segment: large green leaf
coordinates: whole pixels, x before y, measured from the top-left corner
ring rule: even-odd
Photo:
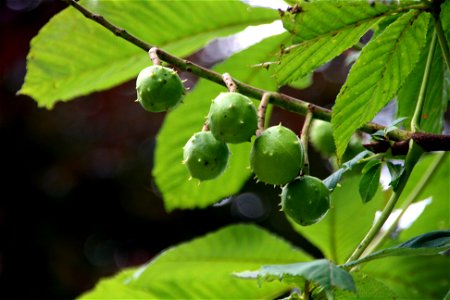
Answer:
[[[418,236],[398,245],[377,251],[355,261],[345,264],[346,267],[351,267],[355,265],[390,256],[412,256],[435,255],[450,249],[450,229],[445,231],[434,231]]]
[[[420,123],[420,127],[421,131],[436,133],[441,133],[443,128],[443,116],[447,108],[448,97],[445,89],[444,80],[444,63],[440,47],[438,45],[435,49],[426,91],[425,98],[421,114]],[[398,102],[397,117],[408,117],[410,121],[413,115],[418,97],[421,84],[425,69],[429,47],[425,47],[422,52],[420,59],[415,68],[408,77],[404,85],[400,90],[397,98]]]
[[[214,203],[223,198],[238,192],[250,175],[249,164],[250,142],[236,145],[230,145],[231,153],[229,164],[225,172],[216,179],[200,183],[195,180],[188,181],[189,175],[185,166],[181,164],[183,155],[182,148],[192,134],[200,130],[208,113],[211,102],[224,88],[201,79],[194,90],[188,94],[184,101],[184,103],[168,114],[157,138],[157,145],[155,155],[155,166],[153,172],[158,187],[163,194],[166,209],[205,207]],[[279,49],[279,45],[288,37],[287,33],[281,35],[269,38],[233,56],[214,68],[218,73],[229,72],[232,76],[250,84],[270,90],[275,89],[275,85],[268,72],[263,69],[253,69],[248,66],[268,59]]]
[[[68,8],[52,18],[32,41],[27,61],[27,74],[20,93],[33,97],[39,105],[50,108],[58,101],[66,101],[82,95],[109,88],[132,78],[144,67],[150,64],[148,55],[141,49],[116,36],[101,26],[86,18],[79,12],[72,8]],[[96,13],[102,15],[113,23],[151,44],[179,56],[184,56],[202,47],[210,40],[240,31],[247,26],[271,22],[278,17],[276,11],[263,8],[253,8],[239,1],[101,1],[88,0],[80,2]]]
[[[126,287],[115,287],[115,290],[123,291],[125,289],[136,294],[143,293],[148,293],[148,298],[157,299],[272,299],[286,291],[290,287],[280,283],[272,283],[259,288],[253,281],[243,280],[232,276],[234,272],[258,268],[263,264],[284,263],[290,263],[311,260],[309,256],[284,241],[264,230],[252,225],[233,225],[213,233],[165,251],[146,265],[133,272],[128,272],[126,276],[121,276],[120,281],[113,278],[111,285],[121,284]],[[101,287],[107,287],[106,283],[109,279],[100,282],[95,290],[91,293],[84,295],[84,299],[108,297],[106,289]],[[133,298],[133,294],[125,298]]]
[[[376,210],[381,210],[383,206],[384,200],[383,193],[379,190],[370,203],[363,204],[357,192],[360,178],[359,176],[352,176],[343,179],[340,187],[335,189],[331,195],[331,205],[332,207],[324,219],[313,225],[304,227],[291,222],[296,230],[305,237],[322,251],[326,257],[339,264],[344,262],[349,256],[368,231],[372,224],[374,219]]]
[[[367,264],[361,270],[372,277],[381,281],[396,293],[398,297],[395,299],[425,299],[429,300],[436,299],[443,299],[448,290],[450,283],[450,278],[449,274],[450,266],[450,260],[447,256],[437,255],[432,256],[410,257],[389,257],[379,260],[375,263]]]
[[[426,34],[430,17],[428,13],[413,10],[401,16],[366,46],[362,50],[360,57],[352,68],[345,84],[342,88],[336,100],[332,115],[332,123],[338,158],[342,156],[353,133],[365,123],[371,120],[395,95],[409,74],[413,69],[419,58],[421,51],[426,41]]]
[[[336,288],[355,292],[356,290],[352,276],[345,270],[337,266],[328,260],[324,259],[314,260],[314,261],[280,265],[273,265],[263,266],[257,271],[248,271],[237,273],[237,276],[244,278],[256,278],[260,281],[272,281],[277,280],[297,284],[298,287],[302,287],[306,281],[310,281],[316,285],[324,289],[328,295],[332,296],[333,290]]]

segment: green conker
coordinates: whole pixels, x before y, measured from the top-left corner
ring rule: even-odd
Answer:
[[[215,138],[226,143],[240,143],[250,141],[251,137],[255,134],[257,127],[257,114],[256,109],[252,101],[247,97],[241,94],[234,92],[227,92],[225,93],[220,93],[213,101],[211,105],[208,117],[208,125]]]
[[[201,180],[201,181],[215,178],[221,174],[226,168],[229,155],[229,150],[227,144],[220,141],[216,140],[210,131],[203,131],[194,134],[184,146],[183,161],[192,177]]]
[[[311,225],[316,223],[322,219],[328,211],[330,207],[330,192],[329,190],[320,179],[310,176],[302,176],[289,183],[283,187],[281,195],[281,205],[284,213],[297,223],[303,226]]]
[[[297,176],[303,167],[304,157],[303,148],[297,135],[293,131],[283,126],[279,125],[268,128],[259,136],[255,140],[250,153],[250,162],[252,171],[255,173],[257,179],[267,184],[282,185],[291,181]]]
[[[312,124],[311,128],[309,132],[309,139],[314,148],[318,151],[323,155],[328,157],[334,155],[336,151],[336,149],[333,136],[333,132],[331,123],[321,120],[315,119]]]
[[[158,65],[153,65],[142,70],[139,74],[136,81],[137,99],[144,109],[150,112],[159,112],[168,110],[176,106],[181,101],[184,91],[183,83],[177,73],[172,69]]]

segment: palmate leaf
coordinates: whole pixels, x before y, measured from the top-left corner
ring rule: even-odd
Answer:
[[[249,165],[250,143],[244,143],[230,146],[231,153],[229,163],[225,172],[215,179],[200,183],[196,180],[189,180],[189,174],[185,166],[181,162],[183,158],[183,146],[193,134],[201,129],[209,110],[212,100],[221,92],[226,90],[222,87],[201,79],[192,92],[185,97],[184,103],[166,115],[165,121],[158,135],[155,153],[155,164],[153,172],[157,186],[164,196],[164,202],[167,210],[178,208],[186,209],[190,208],[205,207],[233,194],[238,192],[250,175]],[[271,90],[275,89],[275,84],[266,70],[249,68],[251,65],[270,59],[278,50],[280,44],[288,38],[288,33],[269,38],[231,57],[221,64],[217,65],[214,70],[221,73],[228,72],[234,77],[244,82]]]
[[[252,281],[243,280],[235,277],[232,273],[250,269],[259,268],[261,264],[283,264],[311,260],[309,256],[284,241],[264,230],[252,225],[233,225],[202,237],[167,250],[158,256],[146,265],[136,270],[127,271],[111,279],[101,280],[94,290],[83,295],[80,299],[117,299],[122,297],[128,299],[134,298],[143,299],[146,294],[148,299],[273,299],[289,289],[289,285],[278,283],[273,283],[259,287]],[[115,296],[110,294],[107,288],[125,292]],[[126,292],[131,292],[127,297]]]
[[[147,54],[141,49],[121,39],[72,8],[68,8],[52,18],[32,41],[27,60],[27,72],[24,84],[19,93],[29,95],[37,101],[39,106],[50,108],[58,101],[67,101],[75,97],[106,89],[135,77],[141,69],[151,64]],[[262,8],[253,8],[239,1],[221,1],[220,3],[212,1],[101,1],[87,0],[80,3],[136,36],[177,56],[185,56],[202,47],[211,39],[238,32],[248,26],[272,22],[279,16],[274,10]]]
[[[404,14],[391,24],[362,50],[360,57],[352,68],[347,79],[336,100],[332,115],[332,123],[338,158],[341,158],[354,131],[373,118],[395,95],[418,61],[421,51],[426,42],[426,34],[430,17],[428,13],[413,10]]]

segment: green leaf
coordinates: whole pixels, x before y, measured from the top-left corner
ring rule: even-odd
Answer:
[[[331,195],[331,209],[322,221],[307,227],[297,225],[291,221],[293,228],[321,250],[325,257],[333,261],[338,264],[343,262],[348,258],[355,248],[365,235],[371,226],[375,216],[375,212],[382,209],[384,204],[385,198],[381,190],[378,191],[373,200],[365,204],[362,203],[356,191],[360,180],[360,176],[351,176],[343,179],[340,187],[335,189]]]
[[[31,96],[37,101],[39,106],[50,108],[58,101],[67,101],[76,97],[112,87],[136,76],[140,70],[150,64],[148,56],[143,50],[118,37],[72,8],[68,8],[52,18],[32,41],[27,60],[27,72],[24,84],[19,92]],[[276,11],[263,8],[253,8],[239,1],[198,1],[194,3],[190,1],[98,1],[90,0],[80,2],[96,13],[102,15],[113,23],[125,29],[130,33],[177,56],[185,56],[204,46],[207,42],[215,38],[238,32],[250,25],[269,23],[278,17]]]
[[[287,263],[311,260],[308,255],[268,232],[253,225],[232,225],[218,231],[166,250],[147,264],[135,270],[128,270],[111,279],[101,280],[93,291],[84,295],[81,299],[129,299],[133,298],[144,299],[223,299],[224,295],[229,299],[249,299],[274,298],[286,291],[290,287],[283,284],[275,283],[259,288],[252,282],[236,278],[232,274],[246,269],[257,268],[262,264]],[[115,290],[118,294],[114,295]]]
[[[313,72],[311,72],[306,75],[290,83],[289,86],[290,86],[297,89],[305,89],[309,87],[313,84]]]
[[[224,287],[226,287],[226,297],[230,299],[254,299],[264,297],[275,297],[286,291],[288,286],[276,283],[259,288],[254,283],[234,277],[232,273],[248,269],[259,268],[261,264],[288,263],[311,260],[309,256],[293,247],[284,241],[264,230],[251,225],[233,225],[206,236],[178,246],[164,252],[147,265],[135,272],[130,278],[129,285],[134,288],[155,293],[159,299],[219,299],[224,297]]]
[[[341,30],[337,32],[331,32],[289,47],[289,52],[281,57],[280,64],[276,66],[275,73],[279,85],[285,84],[303,77],[309,73],[340,54],[358,42],[361,36],[363,35],[379,21],[376,19]]]
[[[389,288],[384,284],[382,280],[378,280],[360,271],[350,273],[354,279],[357,293],[352,293],[344,290],[340,290],[336,291],[335,296],[336,299],[359,299],[370,300],[393,299],[398,299],[397,295]]]
[[[389,257],[377,261],[377,263],[367,264],[362,267],[362,271],[366,273],[373,278],[381,281],[397,294],[397,299],[425,299],[429,300],[436,299],[442,300],[447,292],[450,284],[449,269],[450,271],[450,261],[447,257],[439,255],[429,255],[431,256],[411,257]]]
[[[379,186],[379,182],[381,173],[381,168],[382,166],[381,161],[372,161],[375,162],[367,165],[371,166],[366,170],[365,166],[363,170],[363,175],[360,182],[359,187],[359,193],[363,202],[363,203],[367,203],[373,198],[377,191]]]
[[[435,47],[432,65],[425,94],[425,98],[421,113],[420,126],[421,131],[436,133],[441,133],[444,125],[444,114],[447,109],[448,99],[444,83],[444,64],[442,54],[440,47]],[[429,46],[423,50],[419,61],[414,70],[408,77],[404,85],[400,90],[397,98],[398,104],[397,117],[405,116],[412,119],[425,69]]]
[[[431,203],[427,205],[422,213],[410,228],[406,229],[400,233],[400,240],[405,240],[430,231],[439,230],[445,230],[450,228],[450,217],[449,219],[450,203],[449,201],[450,197],[449,183],[450,173],[450,155],[447,151],[439,164],[437,169],[433,170],[432,176],[427,182],[425,187],[415,200],[416,202],[427,198],[431,198]],[[442,153],[430,154],[423,157],[415,167],[399,200],[399,204],[403,202],[417,185],[429,168]]]
[[[334,33],[347,29],[383,16],[390,13],[395,10],[399,12],[407,10],[409,5],[414,4],[414,1],[402,1],[400,7],[396,3],[387,4],[376,1],[372,4],[368,1],[363,1],[355,0],[351,1],[345,0],[338,0],[334,1],[303,1],[297,10],[293,10],[287,11],[282,14],[282,19],[283,25],[290,33],[294,35],[297,43],[313,39],[333,32]]]
[[[157,185],[163,195],[166,209],[170,211],[176,208],[188,208],[205,207],[238,192],[250,175],[249,164],[250,143],[244,143],[236,145],[230,145],[231,152],[229,164],[225,172],[216,179],[199,183],[195,180],[188,181],[189,175],[185,166],[181,164],[183,153],[182,147],[193,134],[200,130],[208,113],[211,101],[221,92],[226,90],[222,87],[211,83],[205,80],[200,80],[194,90],[185,97],[184,103],[168,114],[157,138],[157,144],[155,152],[155,165],[153,171]],[[269,38],[231,57],[213,69],[220,73],[229,72],[234,77],[244,82],[270,90],[275,89],[275,85],[270,77],[270,73],[263,69],[249,68],[252,64],[264,61],[278,50],[279,45],[287,38],[288,34],[287,33]]]
[[[248,271],[235,274],[242,278],[258,278],[259,281],[273,281],[277,280],[289,283],[295,283],[298,287],[302,287],[306,280],[310,281],[324,289],[328,295],[332,293],[333,288],[341,289],[356,292],[355,286],[352,277],[348,272],[325,259],[321,259],[308,262],[297,263],[291,264],[262,266],[259,271]]]
[[[366,150],[355,156],[355,157],[348,161],[343,164],[342,164],[341,168],[340,168],[325,179],[324,178],[323,182],[327,187],[328,189],[333,190],[334,190],[340,181],[345,172],[351,170],[353,166],[357,165],[361,159],[362,159],[366,156],[371,152],[367,150]]]
[[[445,31],[448,46],[450,49],[450,1],[446,0],[448,1],[444,1],[442,5],[441,3],[441,8],[440,19],[443,27],[444,33]]]
[[[399,164],[395,164],[387,160],[386,165],[387,166],[391,177],[391,182],[388,184],[395,190],[398,184],[400,178],[403,173],[404,169],[403,165]]]
[[[390,256],[412,256],[435,255],[447,251],[450,247],[450,230],[445,231],[433,231],[413,238],[396,246],[384,249],[370,254],[358,260],[346,264],[343,266],[349,267],[374,260]]]
[[[342,157],[353,133],[365,123],[371,120],[395,95],[419,59],[420,53],[426,41],[426,33],[430,17],[428,13],[413,10],[404,14],[391,24],[379,35],[367,45],[363,49],[359,58],[352,68],[345,83],[336,100],[332,115],[332,123],[337,150],[337,157]]]

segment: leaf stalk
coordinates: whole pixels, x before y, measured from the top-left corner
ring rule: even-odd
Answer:
[[[419,129],[420,125],[421,114],[426,92],[430,74],[432,66],[433,58],[435,50],[436,42],[436,30],[434,30],[428,53],[427,58],[426,64],[420,88],[415,110],[412,118],[411,125],[411,130],[416,133]]]

